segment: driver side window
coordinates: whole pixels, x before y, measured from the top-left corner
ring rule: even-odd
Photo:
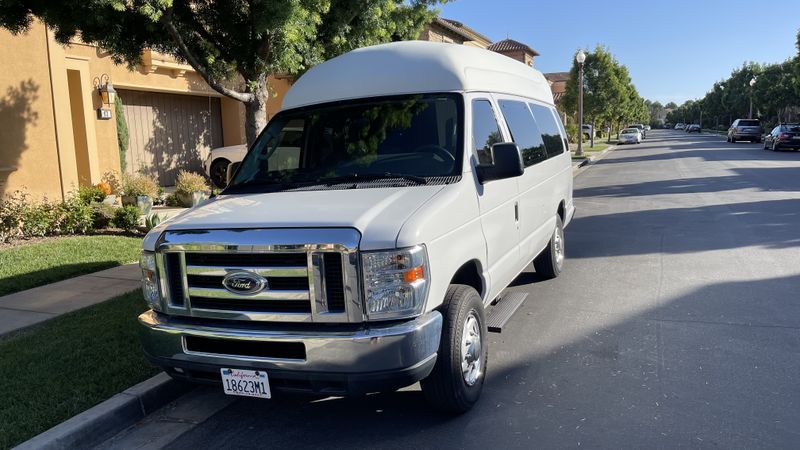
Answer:
[[[502,135],[498,126],[491,103],[488,100],[482,99],[472,101],[472,143],[479,164],[492,164],[492,160],[491,149],[492,145],[503,141]]]

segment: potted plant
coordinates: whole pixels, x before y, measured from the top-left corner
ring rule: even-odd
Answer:
[[[175,194],[180,204],[185,207],[192,207],[207,199],[210,188],[204,177],[199,174],[183,170],[179,172],[176,184],[176,190]]]
[[[111,186],[107,181],[102,181],[95,186],[103,192],[104,196],[102,203],[109,205],[114,205],[116,202],[116,196],[113,191]]]
[[[156,182],[152,177],[141,173],[133,175],[124,174],[122,177],[121,187],[122,193],[122,202],[123,206],[136,206],[141,210],[143,214],[149,214],[153,205],[153,197],[158,193],[158,186]]]

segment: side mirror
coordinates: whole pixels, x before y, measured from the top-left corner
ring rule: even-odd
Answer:
[[[492,145],[491,149],[493,160],[493,164],[484,164],[476,166],[477,175],[480,183],[484,184],[489,181],[516,177],[521,176],[524,172],[524,168],[522,159],[519,148],[515,143],[499,143]]]
[[[230,182],[241,164],[241,162],[233,162],[228,165],[226,176],[226,186],[230,184]]]

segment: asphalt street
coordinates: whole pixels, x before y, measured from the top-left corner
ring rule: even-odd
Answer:
[[[502,334],[491,334],[488,378],[480,403],[466,415],[451,417],[429,411],[416,385],[400,392],[353,399],[317,399],[276,395],[273,400],[237,399],[171,443],[170,448],[556,448],[797,448],[800,433],[800,152],[766,152],[757,144],[725,142],[723,137],[654,130],[643,144],[619,147],[575,178],[576,217],[567,230],[567,263],[559,279],[542,282],[532,270],[521,275],[511,288],[531,294]]]

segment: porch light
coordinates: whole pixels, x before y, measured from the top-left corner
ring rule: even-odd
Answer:
[[[117,93],[112,84],[108,75],[104,74],[94,80],[94,84],[102,100],[102,103],[110,106],[111,104],[115,102]]]

